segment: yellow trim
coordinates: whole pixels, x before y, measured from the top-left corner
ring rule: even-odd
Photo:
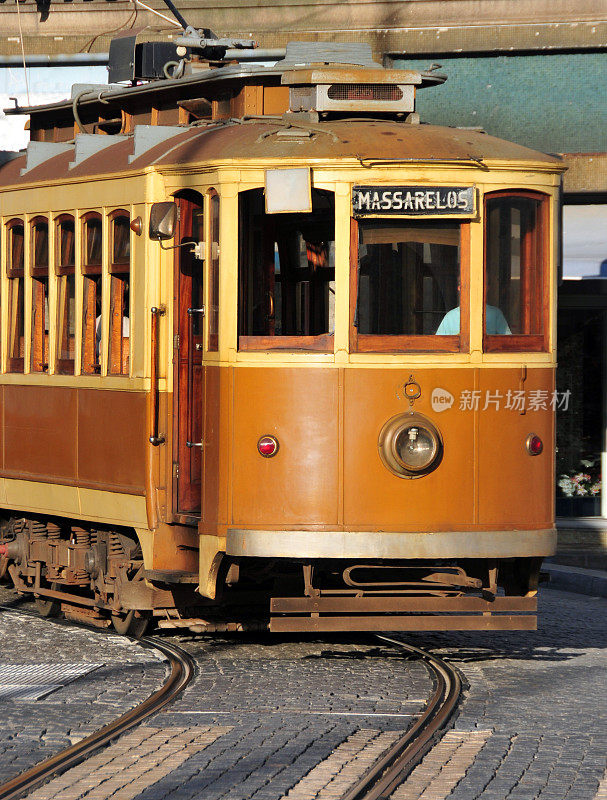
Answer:
[[[313,159],[282,158],[278,157],[252,160],[226,159],[184,164],[148,166],[141,170],[111,173],[91,176],[70,177],[40,182],[0,186],[1,212],[3,216],[40,212],[47,202],[37,202],[37,195],[47,196],[48,188],[63,187],[68,194],[70,189],[94,182],[98,205],[89,210],[95,210],[101,205],[120,206],[112,198],[116,197],[115,180],[122,188],[128,183],[135,183],[128,190],[129,195],[145,194],[150,174],[159,174],[165,178],[167,193],[191,186],[195,187],[199,181],[176,181],[174,190],[169,183],[177,178],[207,176],[204,183],[231,181],[245,182],[244,176],[263,186],[263,174],[268,165],[295,166],[306,164],[318,171],[326,170],[334,176],[323,175],[324,180],[344,181],[344,172],[354,172],[370,181],[383,180],[384,174],[396,183],[395,173],[407,173],[415,181],[438,181],[441,172],[449,173],[446,183],[455,181],[454,173],[462,173],[467,181],[473,180],[480,185],[491,185],[493,172],[507,172],[518,175],[518,182],[537,181],[537,173],[554,176],[552,186],[557,186],[560,174],[567,169],[566,165],[532,161],[508,161],[487,159],[483,163],[485,168],[455,162],[433,164],[423,160],[401,164],[393,163],[364,169],[357,159],[340,159],[337,165],[334,159],[323,158]],[[61,208],[55,208],[54,213],[71,213],[74,205],[68,202]],[[125,197],[124,187],[119,194]],[[209,177],[217,173],[217,178]],[[22,196],[27,198],[25,205]],[[512,180],[505,183],[512,185]]]
[[[149,390],[150,342],[150,306],[164,304],[168,311],[159,324],[160,391],[172,391],[174,250],[163,250],[147,236],[150,206],[184,188],[193,188],[205,196],[206,227],[210,224],[207,192],[212,186],[220,196],[220,290],[219,353],[204,353],[204,363],[220,365],[290,365],[304,367],[342,366],[352,368],[384,366],[396,369],[408,364],[459,367],[524,365],[553,366],[556,322],[555,304],[556,290],[552,292],[550,315],[550,353],[482,353],[482,322],[477,314],[471,321],[470,353],[442,354],[398,354],[348,353],[349,295],[349,232],[351,186],[358,183],[400,184],[405,181],[423,185],[448,185],[463,181],[477,185],[479,212],[471,222],[471,308],[482,305],[483,226],[482,221],[483,193],[518,188],[543,192],[551,196],[551,280],[554,288],[554,257],[556,250],[555,209],[562,165],[533,162],[485,161],[484,168],[460,164],[398,163],[365,168],[354,158],[336,163],[328,159],[277,159],[233,160],[146,168],[140,171],[0,188],[2,225],[15,216],[22,218],[26,226],[25,253],[27,268],[30,248],[29,221],[36,214],[48,215],[50,226],[59,213],[73,214],[76,221],[76,373],[80,372],[82,340],[81,216],[92,209],[102,214],[103,230],[101,375],[54,376],[54,358],[48,374],[29,374],[31,299],[31,278],[26,267],[25,285],[26,374],[0,374],[0,384],[75,386],[133,391]],[[336,192],[336,327],[333,353],[237,352],[238,246],[238,192],[263,187],[265,168],[273,164],[298,166],[302,163],[312,166],[313,186]],[[107,376],[110,289],[108,214],[119,206],[144,220],[144,235],[131,234],[131,376]],[[51,241],[49,271],[50,350],[56,352],[57,279],[54,273],[55,248]],[[82,204],[82,186],[94,184],[96,205]],[[6,370],[7,335],[3,335],[1,367]],[[8,331],[7,303],[2,310],[2,331]],[[58,207],[50,211],[47,207],[50,188]],[[7,297],[7,278],[3,267],[0,287]],[[205,262],[205,280],[208,306],[208,258]],[[122,202],[126,195],[133,201],[129,205]]]
[[[31,372],[27,374],[15,373],[7,373],[0,375],[0,385],[26,385],[52,387],[85,388],[130,391],[149,391],[150,386],[149,377],[143,378],[132,378],[117,376],[90,375],[86,374],[75,376],[55,374],[37,373]],[[161,388],[165,384],[160,382]]]
[[[0,507],[37,514],[47,514],[139,528],[147,528],[146,502],[144,497],[47,483],[42,483],[5,478],[0,478]]]

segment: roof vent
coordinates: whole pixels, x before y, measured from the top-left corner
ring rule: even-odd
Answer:
[[[187,127],[151,125],[136,125],[134,131],[134,153],[128,157],[129,164],[157,145],[179,134],[188,131]]]
[[[78,134],[75,138],[74,159],[69,165],[70,169],[76,166],[81,162],[89,158],[102,150],[128,138],[126,135],[110,135],[88,134]]]
[[[343,101],[351,101],[355,100],[364,101],[395,102],[402,100],[404,95],[401,87],[399,86],[380,84],[333,84],[328,87],[327,96],[328,100]]]
[[[281,75],[281,84],[290,86],[290,111],[294,113],[301,112],[313,112],[322,113],[337,112],[403,115],[414,112],[416,87],[422,84],[422,76],[418,71],[389,69],[352,65],[329,64],[321,65],[295,66]]]
[[[283,75],[283,83],[290,83],[290,112],[340,112],[405,114],[415,111],[415,84],[422,82],[419,73],[401,73],[397,76],[388,76],[387,82],[379,83],[377,79],[385,76],[377,74],[379,70],[358,70],[359,75],[352,75],[353,70],[340,70],[333,68],[316,70],[294,70]],[[392,82],[389,77],[397,77],[398,82]]]
[[[26,166],[20,170],[22,175],[34,168],[40,165],[47,160],[67,151],[73,150],[73,144],[67,143],[56,143],[48,142],[30,141],[27,146]]]

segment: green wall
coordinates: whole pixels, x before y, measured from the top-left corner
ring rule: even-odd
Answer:
[[[440,63],[448,78],[444,85],[419,91],[417,106],[422,121],[442,125],[482,127],[486,132],[546,152],[607,152],[607,53],[590,53],[465,57],[441,57],[421,59],[397,58],[392,64],[397,68],[427,69],[432,63]]]

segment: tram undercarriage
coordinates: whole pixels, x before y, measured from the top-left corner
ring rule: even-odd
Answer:
[[[37,608],[44,617],[57,615],[103,628],[113,625],[117,632],[141,637],[152,621],[161,628],[189,630],[200,633],[258,630],[277,632],[318,632],[404,630],[535,630],[541,558],[394,560],[224,558],[217,574],[217,597],[211,601],[198,594],[199,574],[167,570],[146,570],[140,545],[134,532],[71,525],[66,520],[14,517],[5,522],[0,535],[0,578],[9,575],[19,593],[34,595]]]

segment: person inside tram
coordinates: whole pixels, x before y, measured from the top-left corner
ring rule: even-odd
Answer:
[[[488,335],[511,335],[512,332],[504,315],[500,308],[486,303],[485,315],[486,327],[485,333]],[[459,305],[446,313],[440,323],[436,331],[436,335],[459,335],[460,331],[460,307]],[[490,291],[491,285],[487,285],[487,295]],[[458,295],[461,289],[458,281]]]

